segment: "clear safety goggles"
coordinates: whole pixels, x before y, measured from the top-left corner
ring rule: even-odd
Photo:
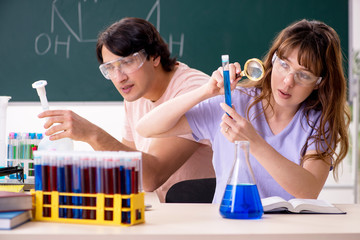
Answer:
[[[144,49],[141,50],[131,55],[126,57],[121,57],[112,61],[104,63],[99,66],[99,68],[104,77],[107,79],[115,78],[117,76],[117,72],[119,72],[123,74],[128,74],[132,73],[136,71],[142,66],[145,61],[147,57],[147,55]]]
[[[294,81],[299,85],[304,86],[308,86],[313,85],[316,81],[316,85],[317,85],[321,82],[322,78],[323,77],[318,77],[311,73],[312,72],[304,71],[296,71],[292,70],[291,66],[284,60],[280,59],[275,52],[272,59],[273,64],[273,68],[278,72],[284,77],[288,76],[288,74],[293,74]]]

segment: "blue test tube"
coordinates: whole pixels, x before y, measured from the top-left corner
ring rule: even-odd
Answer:
[[[35,191],[42,191],[42,175],[41,166],[42,168],[41,156],[37,150],[35,153],[34,151],[34,155],[35,171]]]
[[[104,171],[103,173],[104,164],[100,153],[97,153],[96,156],[96,192],[99,193],[104,193],[104,185],[103,187],[104,179]]]
[[[126,158],[124,162],[124,177],[125,189],[125,193],[126,195],[130,195],[131,194],[132,186],[132,177],[131,160],[126,155]],[[127,223],[129,224],[131,220],[131,213],[127,211],[123,211],[125,212],[122,212],[122,221],[123,223]],[[130,199],[123,199],[126,201],[123,201],[123,206],[126,207],[130,208]]]
[[[121,159],[120,170],[121,188],[121,194],[124,195],[126,194],[126,163],[126,159],[124,155],[123,155]],[[123,211],[121,213],[121,219],[122,223],[127,223],[127,212]],[[129,205],[127,199],[122,199],[122,206],[124,207],[128,207]]]
[[[129,159],[126,159],[124,168],[125,170],[125,194],[131,194],[131,183],[132,185],[131,178],[131,167],[130,165],[131,163]]]
[[[223,73],[224,81],[225,101],[228,106],[232,107],[231,96],[230,76],[229,73],[229,55],[223,55],[221,56],[222,60]]]
[[[79,155],[75,154],[73,154],[73,163],[72,172],[73,176],[72,192],[75,193],[80,193],[82,192],[81,187],[81,172]],[[73,201],[73,204],[76,206],[82,206],[82,197],[78,196],[74,196],[72,197]],[[73,218],[81,219],[82,215],[82,209],[73,209]]]
[[[126,190],[125,189],[125,173],[124,160],[122,159],[119,169],[120,177],[120,192],[121,194],[125,194]]]

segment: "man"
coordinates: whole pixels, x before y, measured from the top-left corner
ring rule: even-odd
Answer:
[[[168,47],[152,24],[144,20],[136,18],[125,18],[115,23],[99,35],[96,50],[98,59],[101,64],[100,69],[105,78],[110,79],[124,99],[126,117],[124,126],[125,132],[121,143],[102,129],[71,111],[60,110],[46,111],[40,114],[40,118],[49,117],[44,127],[48,129],[45,135],[52,135],[49,140],[54,140],[67,137],[90,144],[94,150],[121,151],[143,151],[143,185],[145,191],[156,191],[161,202],[164,202],[167,190],[174,184],[183,180],[215,177],[211,161],[212,155],[211,149],[208,145],[193,141],[191,135],[176,137],[155,139],[143,138],[135,130],[136,123],[149,111],[160,104],[176,96],[192,90],[202,85],[209,80],[209,76],[182,63],[177,62],[175,58],[170,58]],[[54,123],[60,124],[53,126]]]

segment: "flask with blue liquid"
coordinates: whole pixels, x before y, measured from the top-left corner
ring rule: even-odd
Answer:
[[[249,142],[245,141],[235,141],[235,158],[232,170],[230,174],[220,207],[220,213],[224,218],[239,219],[260,219],[263,214],[263,209],[261,201],[249,159]]]

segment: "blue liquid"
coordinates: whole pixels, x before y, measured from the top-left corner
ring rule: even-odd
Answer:
[[[38,190],[41,191],[42,189],[42,178],[41,165],[37,164],[35,166],[35,190],[38,191]]]
[[[227,184],[223,199],[220,206],[220,213],[224,218],[239,219],[260,219],[263,214],[263,209],[262,205],[258,191],[257,186],[253,184],[240,184],[235,186]]]
[[[81,170],[79,166],[75,164],[74,164],[72,168],[72,175],[73,173],[72,181],[73,179],[72,186],[72,192],[75,193],[80,193],[82,192],[81,187]],[[82,206],[82,197],[77,196],[73,196],[72,199],[73,205],[76,206]],[[73,209],[73,218],[81,219],[82,217],[82,209]]]
[[[104,193],[103,183],[104,181],[103,179],[104,175],[102,169],[102,167],[97,167],[96,172],[96,192],[99,193]]]
[[[228,70],[224,70],[223,72],[224,82],[225,99],[226,104],[231,107],[232,107],[231,96],[231,92],[230,81],[229,72]]]
[[[65,170],[64,166],[59,166],[57,169],[58,173],[57,174],[58,179],[57,180],[57,190],[60,192],[65,192]],[[59,208],[59,217],[61,218],[65,218],[67,213],[66,214],[67,209],[63,208]],[[59,196],[59,205],[66,205],[66,197],[64,196]]]

